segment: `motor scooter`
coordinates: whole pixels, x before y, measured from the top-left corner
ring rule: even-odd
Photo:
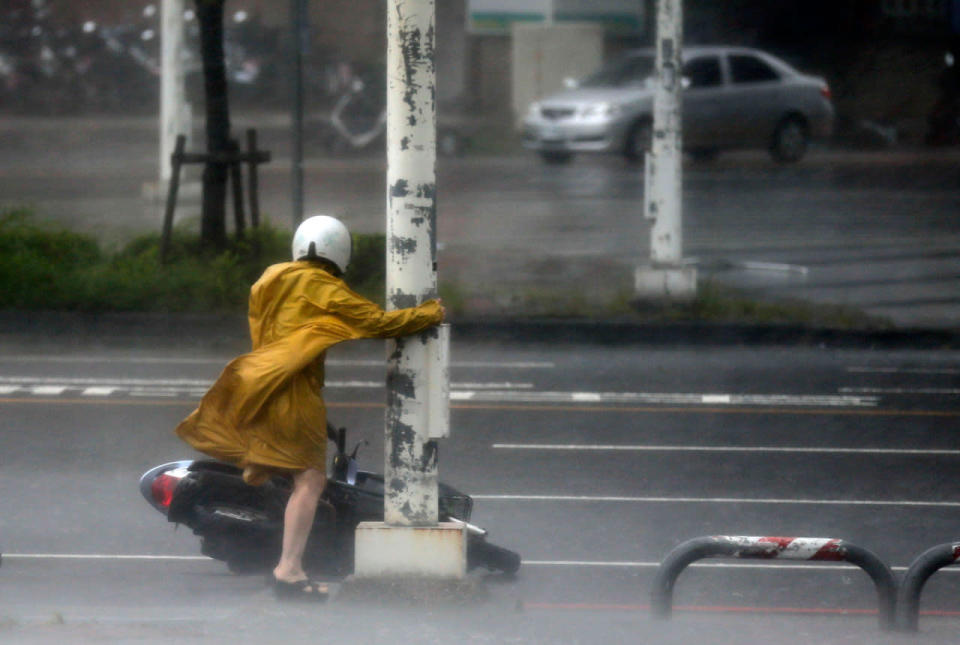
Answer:
[[[225,562],[230,571],[239,574],[264,574],[277,564],[281,549],[284,510],[292,488],[290,477],[274,476],[262,486],[250,486],[243,481],[241,470],[233,465],[210,459],[173,461],[151,468],[140,478],[140,491],[150,505],[165,516],[169,522],[187,525],[201,540],[201,552],[211,558]],[[346,429],[329,426],[328,437],[336,446],[331,473],[317,511],[304,556],[304,567],[311,574],[335,579],[347,576],[354,570],[354,530],[361,521],[384,521],[384,479],[382,475],[360,470],[357,461],[359,442],[349,454],[346,450]],[[460,523],[467,531],[467,567],[471,570],[479,567],[509,575],[516,574],[522,562],[517,553],[488,542],[486,530],[469,523],[473,506],[472,498],[448,485],[439,482],[439,521]]]

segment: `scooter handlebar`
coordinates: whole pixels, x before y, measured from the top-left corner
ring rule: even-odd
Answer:
[[[328,440],[335,444],[339,453],[342,454],[345,452],[346,440],[346,429],[344,428],[336,429],[329,421],[327,424],[327,436]]]

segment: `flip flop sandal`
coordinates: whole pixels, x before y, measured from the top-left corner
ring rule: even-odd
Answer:
[[[326,583],[319,582],[308,579],[292,582],[283,581],[273,578],[272,583],[273,589],[277,598],[283,600],[297,600],[317,602],[323,602],[327,600],[329,595],[329,589]]]

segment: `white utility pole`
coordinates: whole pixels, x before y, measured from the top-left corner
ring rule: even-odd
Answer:
[[[357,529],[355,574],[357,578],[411,577],[461,579],[466,573],[466,537],[463,527],[438,521],[437,439],[447,436],[449,421],[448,371],[446,367],[446,328],[434,328],[416,336],[389,341],[385,433],[385,522],[361,524]],[[387,5],[387,262],[386,297],[388,310],[412,307],[437,296],[437,274],[435,0],[388,0]]]
[[[388,2],[387,113],[387,309],[398,309],[417,305],[437,295],[436,248],[436,126],[434,41],[434,0],[392,0]],[[437,463],[435,445],[422,431],[426,429],[424,388],[416,387],[426,368],[416,348],[424,342],[417,337],[391,342],[388,383],[386,479],[388,483],[384,521],[392,525],[431,525],[437,522]]]
[[[645,159],[645,217],[652,221],[649,265],[639,267],[636,274],[636,291],[639,298],[692,298],[696,292],[696,268],[683,265],[682,248],[682,61],[681,56],[683,25],[682,0],[657,0],[656,79],[654,97],[652,146]]]
[[[185,45],[184,32],[184,0],[163,0],[161,11],[161,95],[160,118],[160,146],[159,173],[161,192],[171,178],[171,156],[174,150],[177,136],[184,135],[189,141],[191,137],[191,108],[186,99],[183,54]]]

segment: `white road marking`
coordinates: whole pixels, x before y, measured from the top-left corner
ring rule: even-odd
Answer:
[[[38,385],[30,388],[31,394],[38,396],[60,396],[67,388],[67,386],[55,385]]]
[[[3,559],[42,560],[49,559],[72,560],[128,560],[147,561],[151,560],[170,561],[212,561],[213,559],[207,556],[154,555],[133,555],[111,554],[66,554],[44,553],[6,553],[2,554]]]
[[[519,389],[529,390],[534,388],[534,384],[527,382],[511,382],[489,383],[451,382],[451,388],[463,390],[477,390],[481,389],[490,390]]]
[[[670,405],[694,405],[809,407],[877,407],[879,398],[871,396],[862,396],[763,394],[717,394],[618,392],[577,392],[535,391],[531,392],[463,390],[451,393],[451,401],[515,403],[608,403]]]
[[[450,399],[455,402],[460,401],[507,403],[571,403],[675,405],[706,406],[852,407],[875,407],[880,399],[873,396],[704,393],[589,392],[533,391],[534,384],[529,382],[455,382],[451,383]],[[85,396],[103,396],[107,388],[113,388],[111,394],[122,392],[138,397],[168,397],[183,396],[201,398],[213,383],[211,379],[167,378],[55,377],[27,376],[0,376],[0,392],[9,394],[24,389],[37,396],[57,396],[69,389],[80,389]],[[358,389],[379,389],[384,387],[384,380],[331,380],[326,382],[327,388]]]
[[[702,403],[707,404],[730,404],[730,395],[704,395]]]
[[[504,362],[490,361],[452,361],[450,366],[465,368],[497,368],[520,369],[554,369],[557,364],[547,361],[508,361]]]
[[[651,503],[655,504],[664,503],[743,504],[816,505],[882,506],[929,507],[960,508],[960,502],[940,502],[916,500],[841,500],[807,499],[757,498],[657,497],[621,496],[531,495],[512,495],[480,494],[470,496],[475,500],[500,501],[541,501],[552,502]]]
[[[137,397],[153,397],[170,398],[184,396],[198,399],[203,397],[207,389],[192,390],[188,390],[172,388],[130,388],[127,392],[130,396]]]
[[[893,387],[889,388],[875,387],[842,387],[839,391],[846,394],[913,394],[936,395],[960,395],[960,389],[954,388],[915,388]]]
[[[65,387],[90,386],[114,386],[118,387],[139,386],[196,387],[209,387],[213,382],[208,379],[181,379],[107,378],[85,377],[46,377],[24,376],[0,376],[0,384],[16,384],[21,386],[34,385],[52,385]]]
[[[947,375],[956,375],[960,374],[960,369],[954,368],[911,368],[889,367],[853,366],[848,366],[847,371],[853,373],[899,374]]]
[[[0,396],[24,391],[35,396],[58,396],[69,390],[81,390],[81,396],[108,396],[115,393],[125,393],[137,397],[164,397],[187,396],[197,398],[202,397],[213,383],[211,379],[188,379],[184,378],[164,379],[92,377],[48,377],[26,376],[0,376]],[[451,389],[490,390],[532,389],[535,384],[527,382],[470,382],[466,383],[452,382]],[[385,387],[385,380],[327,380],[326,388],[349,389],[381,389]]]
[[[0,355],[0,362],[76,364],[120,364],[153,365],[225,365],[234,357],[210,358],[167,357],[145,356],[141,357],[133,356],[106,356],[82,355],[74,356],[52,355]]]
[[[92,386],[84,389],[81,394],[85,396],[108,396],[114,393],[118,388],[111,386]]]
[[[332,388],[343,388],[372,389],[384,387],[385,381],[370,381],[350,380],[346,381],[340,380],[325,381],[325,387]]]
[[[600,393],[580,392],[574,392],[570,394],[572,402],[603,402],[603,397]]]
[[[896,455],[940,456],[960,456],[960,450],[946,449],[861,448],[797,447],[751,446],[689,446],[667,445],[630,445],[608,444],[534,444],[496,443],[491,446],[495,449],[516,450],[566,451],[612,451],[635,452],[698,452],[781,453]]]

